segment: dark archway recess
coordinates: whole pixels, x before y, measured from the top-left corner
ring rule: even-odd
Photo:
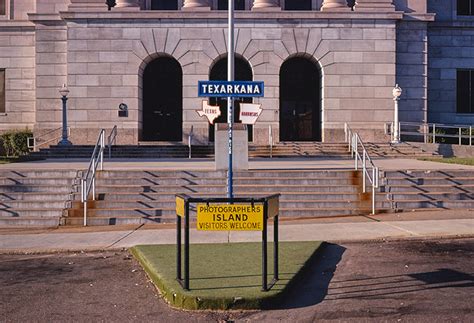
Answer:
[[[312,0],[286,0],[285,3],[285,10],[312,10]]]
[[[142,140],[147,141],[182,141],[182,70],[180,65],[174,58],[168,57],[159,57],[149,63],[146,67],[143,76],[143,125]]]
[[[321,79],[320,73],[316,64],[305,58],[300,57],[296,57],[288,60],[283,63],[280,69],[280,141],[321,141],[321,110],[320,105],[321,99],[320,95]]]
[[[234,0],[234,9],[237,10],[245,10],[245,0]],[[218,0],[218,10],[228,10],[228,0]]]
[[[151,0],[151,10],[178,10],[178,1],[176,0]]]
[[[235,57],[234,70],[234,79],[237,81],[253,81],[253,73],[250,64],[244,59],[239,57]],[[227,80],[227,57],[224,57],[215,63],[210,72],[209,80],[216,81],[223,81]],[[212,105],[216,105],[220,106],[221,115],[213,123],[227,123],[227,98],[209,98],[209,103]],[[252,103],[252,98],[236,98],[234,108],[234,123],[240,123],[239,117],[240,109],[240,103]],[[209,140],[214,142],[214,125],[210,125],[209,130]],[[248,125],[248,137],[249,141],[253,141],[253,135],[252,126]]]

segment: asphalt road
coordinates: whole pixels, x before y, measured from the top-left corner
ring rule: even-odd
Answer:
[[[474,293],[474,239],[457,239],[453,240],[443,240],[330,244],[314,264],[307,278],[299,282],[285,301],[276,309],[246,312],[188,312],[171,309],[162,301],[157,292],[137,263],[126,251],[66,254],[0,255],[0,322],[55,322],[59,321],[92,322],[204,322],[227,321],[258,322],[262,321],[309,322],[328,320],[340,321],[411,322],[474,322],[474,306],[472,300]]]

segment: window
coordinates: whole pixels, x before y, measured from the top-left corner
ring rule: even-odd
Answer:
[[[6,10],[7,0],[0,0],[0,16],[2,16],[6,15]]]
[[[245,0],[234,0],[234,9],[237,10],[245,10]],[[228,0],[218,0],[218,10],[228,10]]]
[[[0,69],[0,113],[5,113],[6,109],[5,111],[5,69]]]
[[[285,10],[312,10],[312,0],[286,0],[285,3]]]
[[[457,113],[474,113],[474,70],[457,70]]]
[[[466,16],[474,16],[474,0],[457,0],[457,15]]]
[[[176,0],[151,0],[151,10],[178,10],[178,1]]]

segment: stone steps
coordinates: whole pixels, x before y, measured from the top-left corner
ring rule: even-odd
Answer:
[[[249,143],[249,158],[269,158],[272,150],[272,157],[337,157],[341,158],[349,156],[347,143],[295,142],[283,142],[275,144],[271,150],[269,145],[260,145]],[[189,149],[187,145],[180,143],[167,143],[153,144],[127,145],[113,146],[111,150],[112,154],[112,158],[189,158]],[[395,145],[387,143],[366,143],[366,147],[370,155],[374,157],[422,157],[433,156],[433,154],[425,151],[418,147],[411,144],[402,143]],[[94,147],[85,145],[75,145],[70,147],[58,146],[50,146],[50,147],[31,154],[30,158],[90,158]],[[191,149],[193,158],[214,158],[214,147],[212,143],[209,145],[193,145]]]
[[[172,172],[106,171],[101,173],[96,182],[97,201],[89,201],[88,206],[88,215],[91,219],[98,218],[100,223],[108,223],[107,217],[114,218],[111,222],[130,223],[135,216],[138,224],[142,221],[158,221],[160,216],[163,222],[175,220],[175,193],[193,194],[195,196],[210,197],[224,196],[226,189],[226,183],[225,172]],[[248,196],[257,197],[274,193],[281,193],[280,209],[282,217],[315,217],[365,213],[367,208],[367,194],[361,194],[361,185],[360,172],[335,170],[325,171],[310,170],[306,171],[288,171],[267,170],[263,171],[254,171],[236,172],[234,180],[234,191],[237,196]],[[73,206],[68,212],[68,216],[65,220],[67,224],[78,222],[74,218],[80,218],[83,214],[82,203],[79,202],[79,195],[75,193]]]
[[[392,208],[401,211],[406,210],[430,208],[451,209],[474,209],[474,179],[473,172],[465,170],[451,170],[421,171],[418,170],[414,171],[389,171],[383,172],[384,177],[380,191],[377,195],[377,200],[390,201]]]
[[[72,187],[78,173],[77,171],[63,170],[47,170],[43,171],[35,170],[0,170],[0,227],[54,227],[58,226],[65,210],[70,204],[68,201],[72,198]]]

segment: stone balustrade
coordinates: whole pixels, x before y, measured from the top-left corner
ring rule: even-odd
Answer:
[[[184,0],[182,10],[210,10],[210,5],[208,0]]]
[[[349,11],[350,9],[347,5],[347,1],[345,0],[324,0],[323,5],[322,3],[321,11]]]
[[[252,8],[252,10],[281,10],[281,8],[278,0],[254,0]]]

